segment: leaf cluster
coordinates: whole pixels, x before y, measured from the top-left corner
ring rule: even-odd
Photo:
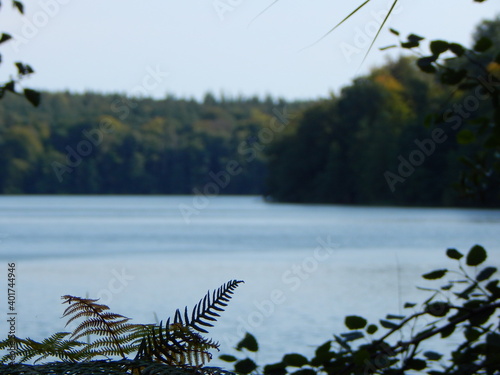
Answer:
[[[35,90],[27,88],[22,89],[22,93],[20,93],[16,90],[16,86],[19,85],[20,81],[34,72],[33,68],[29,65],[21,62],[16,62],[15,65],[17,69],[17,77],[13,78],[13,77],[7,82],[0,85],[0,100],[8,92],[18,95],[22,95],[35,107],[39,105],[41,100],[41,94]],[[18,10],[22,16],[24,13],[24,6],[21,1],[13,0],[11,5]],[[0,33],[0,45],[14,38],[8,33]],[[2,56],[0,53],[0,64],[2,61]]]
[[[437,288],[429,287],[418,288],[431,294],[422,304],[406,303],[404,307],[410,313],[402,315],[390,314],[376,322],[370,322],[360,315],[350,315],[345,318],[346,333],[334,334],[332,339],[317,347],[312,358],[296,353],[285,354],[279,362],[260,366],[250,357],[240,359],[232,355],[221,355],[222,360],[234,363],[234,371],[241,374],[262,373],[266,375],[363,374],[404,374],[420,371],[431,375],[452,374],[498,374],[500,367],[500,328],[497,317],[500,307],[500,294],[499,279],[491,279],[497,272],[496,267],[479,268],[487,258],[487,252],[481,245],[475,245],[465,255],[455,249],[448,249],[446,253],[449,258],[457,262],[457,270],[441,269],[421,275],[429,283],[449,277],[445,285]],[[430,340],[434,338],[448,339],[453,335],[454,342],[462,338],[463,342],[459,343],[448,353],[441,353],[430,345]],[[258,351],[257,341],[252,335],[248,334],[237,346],[236,350]]]

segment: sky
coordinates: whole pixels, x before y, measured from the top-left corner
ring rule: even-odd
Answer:
[[[117,0],[24,0],[25,15],[21,16],[5,0],[0,11],[0,30],[11,34],[15,39],[0,45],[3,61],[0,67],[0,83],[16,71],[13,62],[20,61],[31,65],[36,73],[23,82],[23,86],[41,90],[81,92],[85,91],[162,98],[167,95],[201,98],[208,92],[227,97],[273,96],[290,100],[323,98],[337,92],[357,77],[403,52],[399,49],[381,51],[377,48],[397,43],[398,39],[388,31],[388,27],[398,30],[403,37],[413,32],[431,40],[438,38],[470,45],[472,31],[481,20],[494,18],[500,11],[499,0],[490,0],[480,3],[469,0],[400,0],[387,25],[364,61],[370,43],[393,0],[373,0],[350,19],[323,39],[319,39],[364,1],[316,0],[150,0],[145,1]]]

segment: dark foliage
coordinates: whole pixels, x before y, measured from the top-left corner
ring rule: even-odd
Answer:
[[[0,83],[0,100],[8,93],[12,95],[21,96],[35,107],[39,106],[41,99],[41,94],[37,91],[29,88],[25,88],[21,90],[18,87],[23,79],[34,73],[33,69],[30,65],[20,62],[15,62],[14,65],[16,69],[16,73],[15,77],[11,76],[9,80],[4,83]],[[23,2],[15,0],[12,1],[12,5],[22,16],[24,13],[24,7]],[[9,33],[0,33],[0,45],[1,45],[12,40],[13,38]],[[0,54],[0,65],[2,62],[2,54]]]
[[[249,334],[237,345],[237,350],[246,354],[242,359],[232,355],[222,355],[221,359],[234,364],[234,371],[239,374],[292,375],[313,375],[318,374],[339,375],[374,374],[387,375],[424,373],[432,375],[470,375],[475,374],[500,375],[500,327],[498,317],[500,310],[500,293],[499,280],[492,277],[498,272],[496,267],[479,268],[487,258],[486,250],[478,244],[470,249],[465,256],[455,249],[448,249],[447,256],[457,262],[457,270],[440,269],[422,275],[428,283],[447,278],[446,283],[440,287],[419,288],[431,294],[419,305],[409,302],[404,305],[407,315],[390,314],[376,322],[371,322],[357,314],[345,317],[346,333],[334,334],[332,339],[317,347],[312,358],[296,353],[285,354],[279,362],[265,365],[258,365],[248,352],[258,352],[258,346],[255,338]],[[448,345],[449,352],[441,353],[442,349],[436,349],[436,338],[453,341],[453,345]]]
[[[163,322],[157,325],[130,324],[129,319],[119,314],[110,312],[108,306],[97,303],[97,300],[66,295],[62,297],[64,302],[69,304],[62,316],[69,318],[67,324],[80,321],[72,333],[59,332],[40,342],[30,339],[22,339],[12,336],[0,342],[0,350],[8,350],[7,354],[0,359],[0,363],[9,363],[0,367],[0,374],[7,373],[13,369],[18,373],[49,373],[53,371],[67,369],[73,373],[103,373],[107,372],[119,374],[164,374],[177,373],[188,374],[192,373],[207,374],[225,372],[210,368],[206,369],[200,368],[213,357],[209,350],[218,348],[218,344],[210,339],[205,338],[195,331],[207,333],[200,325],[210,327],[220,315],[214,311],[222,312],[231,298],[234,291],[242,281],[233,280],[224,284],[217,290],[210,292],[194,307],[190,319],[187,314],[184,319],[180,317],[180,311],[176,310],[174,322],[170,324],[170,317],[163,326]],[[61,362],[37,366],[26,365],[26,361],[35,360],[35,364],[49,358],[58,358]],[[126,356],[131,353],[136,353],[133,362]],[[77,341],[86,336],[87,342]],[[95,360],[102,356],[109,360]],[[110,361],[118,356],[121,360]]]
[[[9,96],[0,101],[0,194],[215,194],[262,194],[266,170],[262,153],[268,146],[270,130],[275,135],[276,124],[287,120],[281,114],[294,113],[307,106],[307,103],[288,103],[273,99],[260,100],[255,98],[227,100],[214,98],[201,102],[170,97],[160,100],[130,98],[113,95],[56,93],[43,93],[43,103],[36,109],[17,97]]]

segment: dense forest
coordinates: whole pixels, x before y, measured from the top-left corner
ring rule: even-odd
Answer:
[[[429,113],[439,109],[446,99],[447,92],[417,70],[414,61],[407,59],[400,59],[375,70],[368,76],[356,79],[352,85],[343,89],[339,96],[317,104],[303,113],[292,129],[273,145],[269,153],[269,189],[276,199],[297,202],[325,202],[338,203],[443,205],[458,204],[459,197],[447,183],[457,178],[461,166],[457,150],[458,145],[455,136],[449,131],[440,135],[438,140],[433,140],[433,129],[423,126]]]
[[[339,93],[321,101],[288,103],[281,99],[267,98],[225,98],[207,94],[203,101],[168,96],[162,100],[93,93],[76,94],[67,92],[43,93],[41,103],[36,109],[21,97],[6,95],[0,102],[0,194],[261,194],[272,200],[304,203],[381,204],[448,206],[482,205],[481,200],[469,201],[449,181],[458,181],[465,166],[464,161],[481,151],[481,144],[470,141],[474,121],[493,117],[489,100],[466,101],[470,92],[454,91],[417,67],[416,58],[401,57],[371,71],[368,75],[357,78]],[[479,41],[484,34],[500,46],[500,23],[499,19],[479,25],[473,37]],[[498,183],[485,190],[490,206],[500,206]],[[441,113],[440,121],[430,121],[435,113]],[[451,64],[471,64],[467,60]]]
[[[163,100],[128,98],[118,95],[102,95],[94,93],[73,94],[67,93],[43,93],[41,106],[34,108],[23,98],[7,95],[0,103],[0,192],[5,194],[32,193],[57,194],[190,194],[195,193],[262,194],[266,173],[263,152],[271,140],[264,130],[273,124],[274,112],[280,116],[280,121],[287,122],[287,111],[298,112],[308,103],[287,103],[270,99],[260,100],[256,98],[227,100],[207,94],[203,102],[168,97]]]

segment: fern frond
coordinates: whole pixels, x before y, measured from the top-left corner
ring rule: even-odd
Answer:
[[[98,355],[109,356],[116,355],[126,359],[126,355],[134,350],[130,348],[131,342],[135,342],[135,348],[139,347],[139,341],[140,332],[145,332],[139,325],[127,323],[130,319],[122,315],[110,312],[108,306],[102,304],[98,304],[96,299],[83,298],[67,295],[62,297],[65,303],[70,304],[63,313],[63,317],[69,317],[66,325],[80,318],[85,318],[74,330],[71,337],[75,340],[85,336],[93,335],[103,337],[88,345],[90,346],[83,350],[89,358]]]
[[[35,363],[47,358],[52,357],[58,358],[64,362],[77,362],[85,358],[81,353],[80,348],[87,345],[85,343],[73,340],[64,339],[71,334],[67,332],[58,332],[40,342],[38,342],[29,338],[23,339],[14,336],[0,342],[0,350],[10,348],[14,345],[15,349],[13,353],[17,362],[23,362],[35,359]],[[12,359],[11,354],[3,356],[0,360],[0,363],[5,363]]]
[[[176,310],[174,318],[174,324],[178,323],[182,325],[189,326],[202,333],[208,333],[208,331],[200,326],[213,327],[212,321],[216,321],[216,318],[221,316],[217,312],[222,312],[227,305],[239,284],[245,282],[237,280],[233,280],[224,284],[216,290],[211,293],[210,291],[194,306],[190,317],[189,318],[187,307],[185,308],[183,317],[179,310]]]
[[[201,336],[189,326],[184,326],[178,323],[170,324],[170,319],[168,319],[164,327],[161,321],[159,326],[151,328],[150,334],[142,340],[136,359],[156,361],[171,365],[194,365],[199,366],[210,360],[212,356],[209,352],[210,349],[218,349],[218,344]]]
[[[28,338],[24,340],[13,336],[0,342],[0,350],[7,349],[10,353],[0,358],[0,363],[12,362],[13,354],[21,363],[35,358],[35,363],[44,359],[54,357],[64,362],[76,363],[89,361],[99,356],[109,357],[120,356],[125,360],[127,354],[137,352],[135,360],[154,361],[175,366],[201,366],[212,358],[210,350],[219,348],[219,344],[202,336],[197,332],[208,333],[205,329],[199,326],[211,327],[232,297],[234,290],[243,281],[231,280],[212,292],[208,292],[194,307],[190,315],[186,306],[183,314],[177,309],[172,324],[170,317],[164,325],[142,325],[129,323],[130,319],[122,315],[110,312],[108,306],[97,303],[98,300],[65,295],[62,300],[69,305],[62,315],[68,318],[67,325],[78,320],[82,320],[72,332],[59,332],[40,342]],[[85,336],[98,336],[90,343],[76,341]]]
[[[161,321],[159,326],[152,327],[142,341],[135,359],[159,361],[171,365],[183,365],[200,366],[209,361],[213,357],[208,350],[219,349],[219,344],[203,337],[197,332],[208,333],[208,331],[199,326],[212,327],[214,322],[230,301],[235,290],[242,281],[231,280],[212,292],[208,292],[193,308],[190,315],[186,306],[182,315],[179,309],[176,310],[172,325],[169,317],[164,327]]]

